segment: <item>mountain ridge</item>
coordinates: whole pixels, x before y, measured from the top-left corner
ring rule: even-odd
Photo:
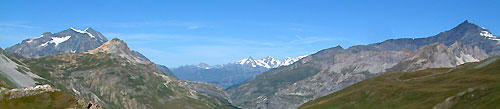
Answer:
[[[394,108],[430,108],[437,109],[460,108],[485,108],[498,107],[499,102],[498,99],[499,82],[498,75],[500,73],[498,69],[500,64],[499,57],[495,56],[479,62],[466,63],[455,67],[445,68],[432,68],[408,72],[395,72],[383,74],[363,81],[339,91],[317,99],[308,102],[299,107],[302,109],[329,108],[385,108],[389,107]]]
[[[357,45],[344,49],[338,46],[321,50],[291,65],[274,69],[264,72],[245,82],[236,86],[228,88],[228,90],[235,105],[244,108],[295,108],[305,102],[337,91],[370,77],[390,71],[394,66],[399,64],[400,69],[404,69],[412,64],[401,65],[401,62],[414,55],[415,51],[424,46],[438,42],[445,46],[449,47],[458,41],[461,45],[479,49],[484,51],[487,57],[497,55],[500,51],[498,44],[498,40],[493,40],[484,36],[484,32],[489,30],[466,21],[451,29],[433,36],[422,38],[412,38],[390,39],[377,43],[365,45]],[[471,57],[481,57],[482,53],[475,53],[473,49],[450,49],[448,54],[444,52],[436,54],[447,54],[445,55],[438,55],[455,60],[455,56],[475,55]],[[441,64],[433,67],[449,67]],[[426,68],[418,65],[415,69]],[[477,60],[468,60],[472,62]],[[465,52],[465,55],[460,54]]]

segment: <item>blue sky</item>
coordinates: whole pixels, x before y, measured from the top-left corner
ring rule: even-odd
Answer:
[[[155,62],[170,67],[188,64],[197,64],[201,62],[213,65],[233,62],[246,57],[262,58],[269,55],[280,59],[287,56],[292,57],[310,54],[320,50],[339,45],[345,48],[354,45],[376,43],[390,38],[427,37],[452,28],[465,20],[475,23],[488,29],[494,34],[500,32],[500,15],[498,11],[500,1],[490,0],[418,0],[370,1],[348,0],[343,1],[329,0],[320,1],[316,0],[285,0],[281,1],[257,0],[243,1],[239,0],[215,1],[210,0],[154,1],[147,0],[135,1],[125,1],[89,0],[76,2],[52,0],[34,0],[30,1],[18,0],[1,0],[0,5],[0,47],[5,48],[13,45],[27,38],[37,37],[44,32],[58,32],[71,27],[82,29],[91,27],[105,35],[108,39],[119,38],[126,41],[131,49],[139,51]]]

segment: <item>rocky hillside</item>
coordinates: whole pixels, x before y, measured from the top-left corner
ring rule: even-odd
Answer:
[[[47,56],[39,58],[29,58],[23,60],[29,67],[35,73],[46,79],[48,84],[62,91],[83,99],[96,103],[105,108],[160,108],[164,107],[181,108],[232,108],[229,103],[219,101],[217,98],[198,93],[194,88],[190,87],[188,82],[179,80],[174,77],[166,75],[164,72],[158,71],[155,63],[142,61],[131,52],[123,41],[118,39],[114,39],[107,42],[101,46],[88,52],[82,53],[66,53]]]
[[[100,32],[96,31],[91,28],[88,28],[82,31],[74,28],[69,28],[69,29],[56,33],[46,32],[36,38],[32,38],[23,40],[22,42],[10,47],[5,49],[6,52],[18,53],[25,57],[40,57],[55,54],[72,52],[73,53],[78,53],[85,52],[88,50],[94,49],[98,47],[104,43],[108,41]]]
[[[452,67],[465,62],[476,62],[489,56],[498,54],[499,50],[499,40],[484,28],[476,25],[467,21],[465,21],[452,29],[427,38],[415,38],[393,39],[369,45],[359,45],[344,49],[340,46],[322,50],[316,53],[306,57],[291,65],[270,70],[259,75],[241,84],[228,89],[232,99],[233,103],[237,106],[245,108],[295,108],[304,103],[310,100],[324,96],[342,89],[367,78],[387,72],[401,70],[406,70],[408,71],[427,68],[440,67]]]
[[[490,58],[478,63],[468,63],[452,68],[433,68],[410,72],[396,72],[383,74],[363,81],[334,93],[306,103],[299,108],[316,109],[329,108],[333,109],[358,108],[428,108],[441,109],[464,108],[492,108],[500,106],[500,100],[497,99],[500,97],[500,57],[496,57]]]
[[[0,49],[0,95],[0,107],[5,108],[36,108],[40,109],[61,108],[72,108],[81,109],[86,108],[99,109],[100,106],[79,98],[73,96],[69,94],[53,88],[49,85],[37,85],[39,84],[43,84],[47,82],[47,80],[31,72],[27,65],[21,62],[20,59],[24,59],[23,57],[15,53],[7,53]]]
[[[23,63],[18,60],[17,58],[10,56],[6,53],[0,48],[0,79],[6,84],[14,88],[21,88],[34,86],[39,82],[35,80],[44,80],[41,77],[31,72],[29,68]]]
[[[419,70],[427,68],[453,67],[462,64],[466,62],[476,62],[488,58],[486,52],[476,46],[473,47],[464,45],[458,42],[456,42],[448,47],[442,43],[438,42],[439,43],[430,44],[423,47],[416,51],[413,55],[406,59],[401,62],[388,70],[395,71],[412,71]]]

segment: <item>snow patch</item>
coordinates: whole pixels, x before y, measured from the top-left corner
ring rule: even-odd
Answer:
[[[70,27],[70,29],[76,32],[83,33],[87,33],[83,31],[81,30],[80,30]]]
[[[47,42],[46,42],[38,46],[39,47],[44,47],[48,45],[49,41]]]
[[[481,31],[480,35],[492,40],[500,41],[500,39],[499,38],[495,38],[497,37],[495,36],[489,32],[487,31]]]
[[[95,36],[88,32],[87,33],[88,28],[83,31],[81,30],[75,29],[71,27],[70,29],[76,32],[89,35],[91,38],[95,38]]]
[[[32,43],[33,41],[33,39],[31,39],[25,42],[29,43]]]
[[[30,43],[31,43],[36,39],[38,39],[44,37],[43,33],[42,35],[40,35],[39,37],[33,38],[29,38],[31,39],[25,42]]]
[[[70,38],[72,37],[70,36],[67,36],[63,37],[52,37],[52,40],[48,42],[53,43],[54,43],[57,48],[58,45],[59,44],[66,41]]]
[[[44,47],[48,45],[48,43],[54,43],[56,47],[61,43],[66,41],[72,37],[70,36],[67,36],[63,37],[52,37],[52,39],[51,40],[44,43],[38,46],[40,47]]]
[[[32,39],[38,39],[44,37],[43,33],[42,35],[41,35],[38,37]]]

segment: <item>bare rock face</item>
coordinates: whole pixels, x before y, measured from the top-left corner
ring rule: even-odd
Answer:
[[[88,28],[84,30],[80,30],[72,28],[56,33],[45,32],[36,38],[32,38],[23,40],[22,42],[10,47],[5,49],[6,52],[18,53],[25,57],[41,57],[55,54],[72,52],[73,53],[79,53],[94,49],[98,47],[104,43],[108,41],[100,32],[96,31],[91,28]]]
[[[459,42],[456,42],[449,47],[440,42],[428,45],[423,47],[416,51],[416,53],[411,56],[389,70],[396,71],[402,71],[406,72],[430,68],[452,67],[468,62],[478,62],[489,57],[486,52],[476,46],[473,47],[469,46],[463,45]]]
[[[387,72],[398,71],[410,71],[427,68],[448,67],[453,67],[468,62],[476,62],[485,59],[490,56],[498,54],[500,50],[498,45],[500,40],[483,28],[467,21],[464,22],[452,29],[427,38],[415,38],[391,39],[378,43],[366,45],[359,45],[344,49],[339,46],[323,50],[306,57],[289,66],[277,68],[263,73],[239,85],[229,88],[228,91],[231,95],[232,101],[236,106],[244,108],[295,108],[308,101],[335,92],[367,78]]]
[[[124,41],[117,38],[115,38],[103,44],[97,48],[93,50],[89,50],[87,53],[93,54],[101,52],[103,53],[107,53],[114,54],[127,59],[128,60],[132,62],[143,63],[149,62],[147,60],[143,61],[136,56],[135,53],[131,52],[127,45]]]

